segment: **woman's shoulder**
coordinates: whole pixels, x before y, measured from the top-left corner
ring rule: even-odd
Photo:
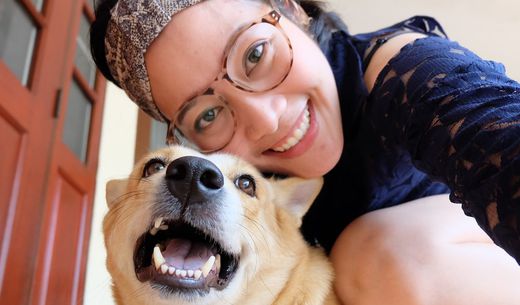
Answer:
[[[394,37],[404,34],[421,34],[431,36],[436,36],[446,38],[448,37],[441,24],[434,17],[417,15],[398,22],[386,27],[372,31],[350,35],[350,38],[357,51],[362,59],[364,69],[365,71],[374,54],[381,46]]]
[[[378,38],[384,38],[395,33],[412,32],[438,36],[447,38],[447,35],[442,26],[434,17],[417,15],[398,22],[389,26],[379,29],[373,31],[356,34],[351,36],[354,42],[369,42]]]
[[[379,72],[386,63],[392,57],[405,45],[419,38],[427,36],[434,36],[447,38],[447,35],[442,26],[435,18],[428,16],[413,16],[389,26],[375,31],[353,35],[351,39],[361,59],[363,70],[365,84],[369,92]]]

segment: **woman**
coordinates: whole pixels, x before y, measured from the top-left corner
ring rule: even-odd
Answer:
[[[447,39],[441,26],[429,17],[415,17],[376,32],[352,36],[336,14],[325,12],[316,1],[207,0],[149,1],[109,0],[98,6],[91,34],[93,55],[98,66],[107,78],[122,87],[132,100],[153,117],[169,124],[169,141],[193,146],[204,152],[223,151],[238,154],[267,173],[308,177],[325,175],[325,187],[303,222],[303,231],[308,240],[329,250],[337,272],[336,288],[345,304],[517,304],[520,297],[513,284],[520,279],[520,272],[516,264],[448,200],[446,193],[451,192],[451,200],[462,204],[465,213],[474,217],[494,241],[516,258],[520,259],[519,237],[517,227],[518,195],[520,85],[506,77],[502,66],[479,58],[468,50]]]

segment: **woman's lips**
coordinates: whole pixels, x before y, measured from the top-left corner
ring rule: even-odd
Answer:
[[[298,127],[294,129],[291,135],[286,137],[278,143],[282,143],[275,146],[272,150],[279,152],[284,152],[290,149],[300,142],[307,132],[309,128],[310,124],[310,114],[307,106],[303,112],[303,116],[300,117]]]
[[[275,146],[264,154],[273,155],[275,154],[282,157],[294,157],[303,153],[308,149],[313,142],[316,136],[318,128],[313,109],[308,103],[297,122],[293,128],[290,134],[274,145]]]

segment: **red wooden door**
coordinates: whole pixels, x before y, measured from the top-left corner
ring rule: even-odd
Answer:
[[[105,82],[96,71],[88,56],[88,26],[93,17],[90,1],[80,0],[0,0],[0,265],[0,304],[82,304],[86,258],[97,163]]]

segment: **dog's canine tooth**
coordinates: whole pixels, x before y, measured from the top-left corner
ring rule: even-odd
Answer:
[[[203,266],[201,269],[203,277],[204,276],[206,278],[212,268],[216,260],[215,256],[211,256]]]
[[[160,270],[159,269],[165,262],[165,260],[158,245],[157,244],[154,248],[153,253],[153,260],[156,270]]]
[[[217,273],[220,271],[221,263],[221,257],[219,253],[218,255],[217,253],[216,258],[215,264]]]
[[[174,275],[176,270],[175,267],[171,266],[169,266],[168,271],[168,272],[170,275]]]
[[[168,273],[169,269],[169,266],[166,264],[162,264],[160,268],[161,268],[162,275],[163,274],[164,274]]]
[[[195,270],[194,273],[194,278],[195,280],[199,280],[202,275],[202,271],[200,270]]]
[[[153,236],[155,236],[158,232],[160,230],[165,230],[169,227],[164,228],[162,224],[163,222],[163,217],[160,217],[155,220],[153,228],[150,229],[149,233]]]
[[[162,217],[160,217],[156,219],[154,224],[154,228],[158,228],[156,229],[160,228],[161,224],[162,226],[163,220],[164,218]]]

